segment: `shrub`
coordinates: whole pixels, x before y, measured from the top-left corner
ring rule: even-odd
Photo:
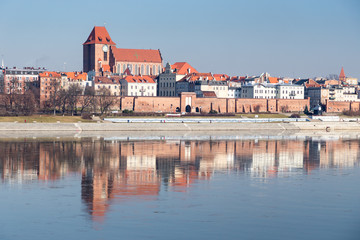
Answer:
[[[296,113],[292,113],[294,114],[291,114],[290,118],[300,118],[300,115]]]
[[[130,110],[126,109],[122,111],[122,113],[127,114],[132,114],[133,112],[133,110]]]
[[[219,113],[215,110],[211,110],[210,109],[209,114],[216,114]]]
[[[349,116],[360,116],[360,110],[356,111],[350,110],[344,110],[343,113],[344,115]]]
[[[88,113],[83,113],[81,116],[82,119],[88,120],[92,119],[92,114]]]

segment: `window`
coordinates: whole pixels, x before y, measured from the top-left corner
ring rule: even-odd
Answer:
[[[107,56],[108,58],[107,52],[104,52],[104,61],[107,61]]]
[[[156,75],[156,68],[154,64],[152,74],[155,75]]]
[[[149,75],[150,73],[150,67],[151,66],[147,65],[146,70],[146,74]]]
[[[141,75],[144,75],[144,65],[141,65]]]

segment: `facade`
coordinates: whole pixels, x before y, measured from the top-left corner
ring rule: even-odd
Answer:
[[[165,68],[165,71],[159,75],[158,86],[158,96],[175,96],[176,92],[176,82],[177,74],[173,72],[169,63],[168,62]]]
[[[247,98],[266,99],[272,99],[276,98],[277,92],[276,85],[272,84],[245,84],[247,85],[243,85],[241,89],[241,98]]]
[[[158,75],[162,70],[162,59],[160,50],[142,49],[130,49],[116,48],[116,44],[112,40],[105,27],[95,26],[87,39],[83,44],[83,72],[95,71],[97,76],[104,75],[110,75],[110,73],[121,75],[128,69],[135,75]]]
[[[355,86],[344,86],[332,85],[334,86],[320,87],[311,87],[307,89],[307,96],[310,97],[310,107],[312,108],[319,104],[325,105],[327,101],[348,102],[358,102],[360,101],[359,96],[357,90]]]
[[[243,85],[241,91],[241,98],[251,98],[280,99],[304,99],[304,87],[300,85],[290,84],[269,84],[263,83],[265,84],[251,84]]]
[[[241,98],[241,87],[228,87],[228,98]]]
[[[192,83],[190,84],[194,84],[195,94],[196,92],[197,97],[202,97],[204,96],[204,92],[213,92],[215,93],[217,98],[227,98],[228,96],[228,86],[226,81],[206,80],[199,80]]]
[[[126,76],[120,80],[121,86],[121,96],[156,96],[157,90],[157,84],[154,79],[148,76],[134,76],[128,75],[130,76]]]
[[[36,87],[39,87],[39,74],[45,71],[44,69],[40,69],[28,68],[18,69],[14,68],[12,69],[4,69],[3,72],[3,84],[0,83],[0,85],[3,85],[2,89],[4,94],[8,94],[15,93],[22,94],[32,85]]]
[[[109,64],[109,58],[110,60],[109,54],[111,46],[115,46],[116,45],[112,40],[105,27],[95,26],[87,39],[83,44],[83,71],[85,72],[94,71],[98,73],[102,71],[102,68],[108,68]]]
[[[132,75],[159,75],[162,70],[162,59],[161,55],[160,50],[143,49],[127,49],[117,48],[114,46],[110,48],[110,71],[115,74],[121,75],[128,69],[131,71]]]
[[[305,91],[303,86],[301,86],[293,84],[278,84],[276,85],[277,89],[277,94],[276,98],[281,99],[304,99]]]
[[[86,87],[92,87],[93,85],[93,81],[88,80],[88,76],[87,73],[83,72],[65,72],[67,73],[63,73],[62,76],[61,85],[62,89],[67,90],[72,86],[78,86],[79,89],[81,89],[81,93],[84,94]]]
[[[194,68],[189,64],[185,62],[177,62],[171,66],[168,62],[165,68],[165,71],[159,75],[158,84],[158,96],[177,96],[179,92],[176,91],[176,83],[188,74],[193,73],[197,73],[197,70]]]
[[[194,72],[189,74],[188,74],[178,81],[176,83],[176,95],[178,95],[182,92],[196,92],[198,96],[202,95],[201,91],[214,91],[219,98],[228,98],[228,82],[230,78],[228,75],[222,74],[202,73]]]
[[[51,72],[47,71],[45,72],[39,73],[40,89],[40,102],[43,103],[51,99],[61,88],[61,83],[62,77],[61,79],[61,74],[56,72]]]
[[[102,90],[100,89],[107,89],[110,91],[110,95],[115,96],[120,96],[121,92],[121,88],[120,77],[118,76],[106,76],[108,77],[97,76],[94,80],[94,89],[96,94],[100,94],[98,93]]]

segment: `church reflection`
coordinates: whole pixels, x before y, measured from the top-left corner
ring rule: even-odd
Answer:
[[[161,141],[115,141],[87,138],[89,139],[38,141],[30,140],[0,142],[0,171],[2,184],[19,184],[37,181],[55,181],[64,178],[70,174],[81,174],[81,197],[90,215],[94,221],[103,221],[110,205],[117,202],[138,200],[143,201],[156,199],[161,191],[176,191],[183,192],[200,181],[209,181],[213,175],[219,173],[224,174],[236,172],[247,174],[251,177],[264,179],[287,176],[294,174],[310,174],[314,170],[324,168],[347,168],[359,165],[359,156],[360,148],[358,140],[344,140],[320,141],[310,139],[302,140],[265,140],[255,139],[251,140],[187,141],[183,140]]]

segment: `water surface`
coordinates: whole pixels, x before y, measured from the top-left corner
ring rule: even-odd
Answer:
[[[257,138],[248,139],[214,140],[119,140],[115,138],[25,139],[3,139],[0,143],[0,239],[196,239],[359,239],[360,233],[360,150],[359,139],[340,139],[322,140],[306,137],[299,139]]]

